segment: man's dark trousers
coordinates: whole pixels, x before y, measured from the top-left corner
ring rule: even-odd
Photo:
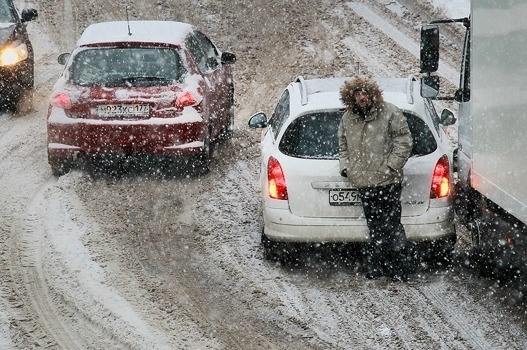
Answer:
[[[407,251],[407,243],[404,228],[401,222],[401,206],[400,199],[402,186],[399,184],[389,184],[391,185],[364,188],[359,190],[367,223],[370,233],[370,240],[365,249],[365,258],[366,268],[369,273],[382,274],[388,274],[394,276],[408,273],[409,263],[410,256]]]

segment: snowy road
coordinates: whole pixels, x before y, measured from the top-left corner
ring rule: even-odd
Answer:
[[[326,249],[301,255],[298,266],[279,266],[263,260],[259,240],[262,227],[258,197],[258,134],[245,127],[249,115],[261,109],[269,113],[285,85],[296,76],[316,77],[362,73],[383,76],[406,76],[419,73],[417,53],[420,25],[436,13],[427,2],[375,0],[219,1],[215,0],[147,1],[130,0],[133,18],[150,19],[174,19],[192,23],[206,31],[222,50],[235,52],[236,120],[235,138],[217,150],[210,175],[200,178],[165,178],[142,172],[116,177],[106,176],[90,177],[85,171],[75,171],[56,180],[47,165],[45,117],[49,92],[62,67],[55,62],[58,54],[69,50],[82,30],[91,22],[125,18],[121,3],[105,0],[60,0],[41,2],[27,0],[18,2],[39,9],[39,20],[28,25],[37,56],[36,90],[28,95],[17,115],[0,114],[0,282],[0,349],[454,349],[524,349],[527,342],[525,307],[508,296],[512,291],[492,280],[481,279],[460,265],[447,269],[422,267],[408,284],[393,283],[384,279],[369,282],[359,271],[354,252]],[[455,85],[458,63],[455,55],[445,55],[441,75]],[[458,251],[461,258],[467,248],[467,240],[462,233]],[[460,37],[452,37],[451,48],[459,47]]]

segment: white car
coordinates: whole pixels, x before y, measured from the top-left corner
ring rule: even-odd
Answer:
[[[249,124],[250,128],[265,128],[262,138],[260,180],[264,224],[262,239],[265,257],[269,259],[282,259],[288,251],[288,243],[368,242],[369,234],[360,200],[357,193],[347,180],[339,174],[338,145],[337,129],[344,110],[340,97],[340,89],[348,77],[305,80],[299,76],[283,93],[270,119],[262,111],[250,117]],[[407,78],[376,79],[385,100],[398,106],[406,116],[413,138],[413,153],[404,168],[405,176],[402,193],[402,221],[409,241],[420,243],[428,248],[428,252],[443,258],[450,258],[456,241],[452,187],[453,147],[442,126],[456,123],[451,111],[445,109],[439,118],[431,101],[420,96],[419,82],[411,76]]]

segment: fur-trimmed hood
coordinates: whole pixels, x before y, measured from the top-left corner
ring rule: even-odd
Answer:
[[[374,80],[364,76],[359,76],[351,80],[346,81],[342,87],[340,91],[341,96],[341,100],[348,110],[353,110],[355,102],[352,96],[354,91],[358,89],[363,89],[369,93],[372,98],[374,107],[378,107],[383,104],[382,91]]]

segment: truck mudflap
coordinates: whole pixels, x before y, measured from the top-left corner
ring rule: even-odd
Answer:
[[[516,274],[527,275],[527,250],[527,226],[484,197],[481,201],[482,205],[480,215],[467,225],[471,232],[474,246],[471,254],[475,260],[476,266],[481,274],[489,276],[495,276],[498,274]]]

